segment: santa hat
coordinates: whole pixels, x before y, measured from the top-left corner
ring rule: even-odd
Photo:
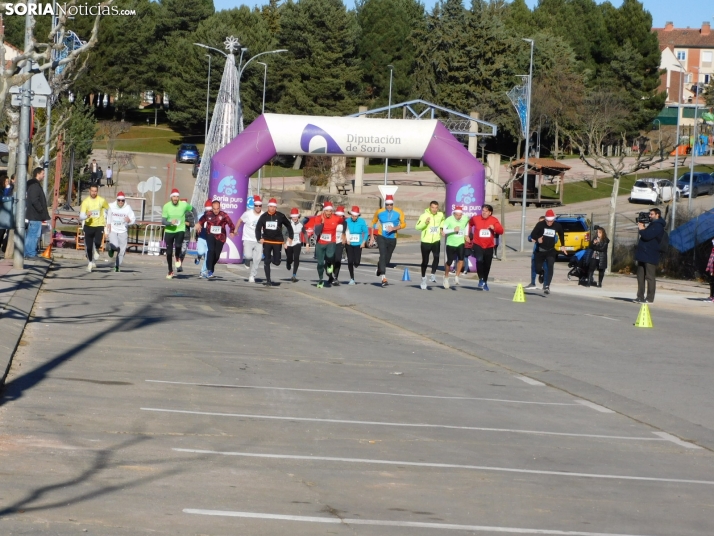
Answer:
[[[387,194],[385,200],[385,204],[394,204],[394,202],[393,195],[389,194]]]
[[[210,210],[212,207],[212,202],[209,198],[204,204],[204,209],[206,210]]]
[[[332,203],[333,202],[327,201],[324,203],[323,210],[327,210],[334,211],[334,207]]]
[[[548,221],[554,221],[556,218],[556,216],[553,210],[552,209],[548,209],[545,215],[545,219]]]
[[[268,203],[268,206],[271,207],[277,207],[277,201],[275,198],[271,198]]]
[[[125,195],[124,193],[120,191],[117,195],[116,198],[117,201],[122,200],[126,200]]]
[[[299,217],[299,209],[295,207],[291,209],[290,217]]]
[[[359,216],[360,214],[360,210],[358,206],[352,206],[350,213],[353,215]]]
[[[345,210],[344,206],[338,206],[336,211],[335,214],[339,216],[344,216],[345,214]]]
[[[170,197],[174,197],[175,196],[179,197],[180,195],[179,190],[175,188],[171,190]]]
[[[463,211],[463,210],[462,206],[456,206],[453,211],[453,213],[462,213]]]
[[[262,206],[262,201],[260,197],[261,196],[255,195],[253,199],[254,199],[254,205],[257,205]]]

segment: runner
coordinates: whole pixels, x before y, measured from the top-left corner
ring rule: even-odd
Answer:
[[[271,275],[271,263],[276,266],[280,266],[282,249],[284,242],[281,227],[284,227],[287,231],[288,237],[287,246],[292,246],[294,234],[291,222],[287,219],[283,213],[277,211],[277,199],[271,198],[268,204],[268,211],[260,216],[256,226],[256,239],[263,245],[264,263],[264,267],[266,278],[263,284],[267,286],[272,286]]]
[[[99,258],[99,250],[101,246],[106,224],[106,211],[110,208],[105,199],[98,195],[98,186],[92,185],[89,189],[90,196],[83,201],[80,208],[80,221],[84,222],[84,239],[86,254],[88,261],[87,271],[91,272],[93,268],[96,268],[96,262]]]
[[[250,265],[249,282],[254,283],[263,253],[263,249],[255,236],[255,232],[257,223],[262,214],[262,200],[258,195],[254,195],[254,208],[245,211],[237,223],[237,229],[240,228],[241,224],[245,224],[242,237],[243,243],[243,252],[244,262],[250,260]]]
[[[317,284],[317,288],[324,288],[323,271],[328,273],[330,287],[333,281],[332,277],[335,251],[335,239],[338,225],[340,224],[340,218],[334,215],[334,207],[330,201],[326,201],[323,208],[323,212],[318,220],[318,224],[315,227],[315,234],[318,238],[316,244],[317,269],[319,280]]]
[[[211,203],[211,211],[205,211],[196,226],[197,233],[205,230],[207,247],[206,262],[206,273],[202,277],[213,280],[215,267],[219,259],[226,240],[226,227],[228,227],[231,237],[235,237],[235,226],[229,216],[224,212],[220,210],[220,201],[214,199]]]
[[[181,266],[178,266],[176,272],[183,272],[183,265],[188,248],[191,236],[191,231],[194,227],[196,222],[194,216],[193,211],[187,211],[185,218],[185,229],[184,238],[182,242],[181,252],[180,256]]]
[[[443,212],[439,211],[439,205],[437,201],[432,201],[429,206],[419,218],[416,224],[416,229],[421,231],[421,254],[422,258],[421,269],[421,289],[427,289],[427,283],[426,272],[430,254],[432,257],[431,273],[430,282],[436,282],[436,272],[438,268],[440,255],[441,235],[441,227],[445,219]]]
[[[196,252],[197,254],[194,263],[199,266],[199,277],[203,278],[207,277],[207,272],[206,263],[208,250],[207,237],[207,229],[205,224],[198,224],[195,226],[201,230],[196,234],[197,241]],[[212,202],[209,198],[204,205],[204,213],[212,211]]]
[[[342,240],[347,253],[348,265],[350,276],[349,285],[355,285],[355,281],[354,268],[360,266],[362,250],[369,235],[369,230],[367,224],[360,216],[360,210],[358,206],[353,206],[350,212],[351,217],[345,221],[345,234]]]
[[[374,245],[376,231],[376,240],[379,250],[379,261],[376,273],[377,277],[382,276],[382,287],[386,287],[388,283],[386,275],[386,270],[390,263],[392,255],[396,247],[397,241],[397,231],[406,228],[405,218],[401,210],[394,207],[393,195],[387,195],[385,199],[385,208],[376,212],[372,220],[372,228],[370,231],[370,244]]]
[[[453,211],[452,215],[443,222],[442,232],[446,238],[446,260],[444,268],[445,272],[443,283],[445,289],[449,289],[449,274],[451,265],[455,260],[456,266],[454,285],[460,285],[459,276],[463,268],[465,241],[465,236],[468,231],[468,220],[463,217],[463,211],[461,206],[456,206]]]
[[[530,233],[528,237],[528,242],[532,242],[534,243],[531,256],[531,279],[529,284],[524,289],[536,289],[536,277],[537,275],[535,267],[535,257],[538,247],[538,243],[534,241]],[[539,281],[542,285],[544,278],[544,274],[539,275]],[[538,222],[546,221],[544,216],[540,216]],[[547,272],[547,266],[544,266],[544,271]]]
[[[172,261],[175,255],[177,269],[181,268],[181,251],[186,227],[185,226],[186,212],[193,211],[193,208],[188,202],[180,200],[180,194],[178,189],[174,188],[171,192],[170,197],[170,201],[163,206],[162,213],[162,222],[165,227],[164,239],[166,247],[166,255],[168,267],[168,272],[167,279],[173,279],[174,275]]]
[[[115,202],[109,205],[106,231],[108,235],[108,242],[107,249],[109,257],[112,258],[115,252],[118,252],[115,264],[114,271],[119,272],[126,251],[128,239],[128,231],[127,226],[135,223],[136,219],[132,208],[126,202],[124,193],[120,191],[117,195]]]
[[[333,284],[336,286],[340,286],[339,277],[339,273],[341,268],[343,252],[344,250],[343,237],[345,229],[345,210],[344,206],[338,206],[335,212],[335,216],[339,217],[341,221],[337,228],[335,237],[336,241],[334,261],[334,266],[333,276],[334,280]]]
[[[538,222],[531,233],[531,237],[537,244],[537,250],[535,256],[536,273],[544,274],[544,263],[547,268],[544,281],[543,290],[545,294],[550,294],[550,284],[552,280],[554,270],[554,266],[558,251],[555,247],[556,243],[559,237],[561,245],[565,243],[563,229],[560,223],[555,222],[556,217],[553,210],[549,209],[546,213],[545,217],[545,221]],[[560,250],[566,255],[565,246],[561,246]]]
[[[287,245],[287,240],[285,245],[286,253],[286,263],[288,271],[292,271],[292,275],[291,282],[298,282],[297,277],[296,277],[300,262],[300,257],[303,240],[303,225],[300,221],[300,214],[298,208],[292,208],[291,210],[290,221],[293,232],[293,239],[292,246]],[[287,233],[283,233],[285,238]]]
[[[472,255],[476,258],[477,264],[476,268],[479,279],[478,288],[489,292],[488,282],[488,278],[495,253],[495,236],[503,234],[504,230],[500,222],[492,215],[493,209],[491,205],[484,204],[480,215],[474,215],[469,221],[469,225],[473,226],[473,236]]]

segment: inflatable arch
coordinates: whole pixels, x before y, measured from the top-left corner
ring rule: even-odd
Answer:
[[[217,152],[211,160],[209,197],[220,200],[224,211],[236,222],[246,209],[250,176],[276,155],[318,155],[422,160],[446,184],[446,211],[449,215],[456,205],[462,205],[466,214],[479,214],[485,197],[485,171],[483,165],[437,120],[362,119],[353,117],[329,117],[265,114],[260,116],[227,145]],[[235,238],[227,240],[228,248],[223,253],[221,262],[234,263],[243,262],[241,232]]]

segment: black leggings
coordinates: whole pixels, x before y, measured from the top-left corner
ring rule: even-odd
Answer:
[[[430,254],[434,256],[433,257],[431,268],[431,273],[435,274],[438,268],[440,255],[440,241],[429,243],[421,242],[421,253],[422,257],[421,270],[421,276],[425,278]]]
[[[599,259],[594,259],[594,258],[590,260],[589,268],[588,281],[591,285],[593,282],[594,273],[597,268],[598,272],[598,286],[602,288],[602,282],[604,278],[605,273],[605,269],[599,269]]]
[[[477,272],[479,279],[481,279],[485,282],[487,282],[495,252],[495,248],[483,248],[475,244],[472,247],[474,257],[476,258],[477,264]]]
[[[206,267],[207,271],[212,272],[214,271],[215,267],[219,260],[224,246],[224,242],[219,241],[215,235],[207,234],[206,240],[208,249],[206,259]]]
[[[300,243],[299,245],[289,246],[286,250],[286,261],[288,266],[292,265],[292,274],[296,275],[299,267],[300,261],[300,257],[302,245]]]
[[[378,246],[379,252],[378,270],[377,275],[386,275],[386,270],[391,262],[391,258],[396,246],[397,240],[384,238],[382,235],[376,235],[376,241]]]
[[[8,242],[9,234],[9,230],[5,229],[0,229],[0,249],[4,254],[6,251],[7,244]]]
[[[90,262],[93,262],[93,252],[95,248],[98,253],[100,251],[104,230],[104,226],[91,226],[85,225],[84,228],[86,256]]]
[[[336,280],[338,277],[342,262],[342,257],[344,248],[344,244],[340,243],[337,243],[335,249],[335,253],[333,267],[334,270],[333,275]]]
[[[348,244],[345,246],[348,260],[348,267],[350,275],[350,278],[354,280],[354,268],[360,266],[361,260],[362,249],[360,245],[354,246]]]
[[[166,254],[169,274],[173,272],[173,255],[178,260],[180,257],[185,231],[180,231],[175,233],[165,232],[164,237],[166,248]]]
[[[545,263],[547,267],[545,274],[544,287],[549,287],[553,278],[554,266],[557,255],[557,250],[553,249],[551,250],[543,251],[537,250],[535,254],[535,265],[536,273],[543,274],[543,264]]]
[[[709,274],[710,284],[710,297],[714,297],[714,274]]]
[[[263,243],[264,263],[264,268],[267,281],[271,281],[271,263],[276,266],[279,266],[281,262],[281,252],[283,244]]]

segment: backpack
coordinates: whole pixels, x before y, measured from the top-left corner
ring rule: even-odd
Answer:
[[[663,231],[663,234],[660,240],[659,245],[659,254],[663,254],[667,253],[669,245],[669,239],[667,231]]]

